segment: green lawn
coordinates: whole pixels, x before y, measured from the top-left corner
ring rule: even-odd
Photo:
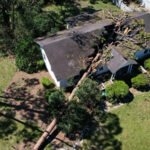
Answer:
[[[14,119],[14,113],[12,109],[8,107],[1,107],[0,116],[0,150],[8,150],[15,149],[12,147],[16,147],[17,148],[19,144],[26,141],[26,142],[30,141],[35,141],[40,137],[41,133],[38,127],[34,124],[30,122]],[[5,115],[7,116],[3,116],[3,114]],[[27,148],[25,149],[29,149],[31,148]]]
[[[15,61],[14,60],[7,57],[1,57],[0,55],[0,90],[4,90],[7,86],[8,84],[12,79],[14,75],[17,71],[15,64]]]
[[[95,4],[91,4],[88,0],[76,0],[75,3],[74,8],[77,7],[80,11],[80,13],[86,12],[90,12],[93,9],[98,10],[102,9],[101,10],[109,10],[111,12],[115,12],[112,14],[116,15],[114,14],[120,14],[122,12],[121,9],[120,9],[115,5],[110,2],[105,3],[101,1],[97,1]],[[45,7],[44,8],[45,11],[53,11],[58,13],[60,8],[64,9],[63,8],[63,6],[57,6],[53,4],[51,4]],[[107,11],[104,13],[109,12]]]
[[[149,150],[150,148],[150,92],[148,92],[141,95],[137,95],[134,99],[130,104],[126,104],[110,112],[117,115],[119,119],[121,128],[122,128],[122,133],[121,133],[115,137],[122,143],[122,150]]]

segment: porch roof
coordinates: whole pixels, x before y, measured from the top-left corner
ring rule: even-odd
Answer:
[[[107,64],[108,69],[113,73],[115,73],[120,69],[125,66],[132,64],[137,64],[137,62],[133,60],[125,58],[123,54],[116,48],[113,47],[112,50],[112,56],[113,56],[111,60],[110,58],[110,60]]]

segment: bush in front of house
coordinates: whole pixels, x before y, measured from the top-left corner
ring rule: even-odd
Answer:
[[[147,87],[149,85],[149,81],[147,77],[146,79],[146,76],[142,74],[140,74],[135,77],[131,79],[132,87],[136,89],[141,89]]]
[[[42,70],[44,68],[44,64],[45,64],[43,60],[39,60],[38,62],[37,60],[37,66],[39,70]]]
[[[46,88],[47,88],[47,89],[51,87],[52,83],[50,79],[45,77],[44,76],[41,80],[42,85]]]
[[[38,71],[38,67],[37,63],[40,59],[41,57],[41,53],[39,47],[34,43],[33,43],[32,39],[23,38],[22,40],[21,38],[21,40],[17,42],[16,53],[16,66],[22,71],[24,71],[28,73],[33,73]]]
[[[149,72],[150,70],[150,57],[148,60],[147,58],[144,62],[144,68],[148,70]]]
[[[45,93],[45,98],[48,102],[49,97],[52,93],[58,91],[55,89],[48,89]]]
[[[129,86],[123,81],[114,81],[114,83],[108,86],[107,86],[105,90],[106,90],[106,97],[109,102],[114,103],[121,101],[123,99],[128,95],[129,91]]]

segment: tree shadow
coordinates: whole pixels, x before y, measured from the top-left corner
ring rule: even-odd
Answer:
[[[7,140],[8,140],[14,136],[15,136],[16,143],[25,142],[29,141],[30,142],[31,142],[38,139],[39,137],[43,132],[44,131],[40,130],[38,126],[34,123],[30,121],[23,121],[15,118],[15,114],[13,110],[9,107],[1,107],[0,118],[0,139]]]
[[[39,89],[39,80],[35,78],[23,79],[17,83],[13,82],[8,88],[5,92],[4,91],[1,97],[0,95],[0,98],[4,99],[0,103],[0,105],[4,107],[11,107],[18,115],[20,119],[31,120],[31,121],[33,120],[37,123],[39,119],[42,122],[47,124],[49,121],[49,112],[45,109],[47,105],[47,103],[45,99],[44,100],[44,95],[45,91],[43,89],[39,94],[37,90]],[[34,86],[34,90],[33,88]],[[32,91],[33,90],[35,91]]]
[[[134,99],[134,95],[129,91],[128,95],[123,99],[119,101],[122,103],[129,103]]]
[[[104,113],[99,119],[99,126],[96,128],[97,129],[91,132],[88,132],[89,136],[87,136],[83,139],[87,139],[86,142],[83,143],[83,147],[78,148],[82,150],[83,148],[88,150],[90,149],[95,150],[99,149],[103,150],[110,149],[121,150],[121,142],[116,139],[115,140],[115,136],[121,133],[122,132],[122,128],[120,126],[119,119],[115,114],[109,113]]]
[[[93,6],[88,6],[81,9],[82,14],[83,13],[89,13],[90,14],[96,12],[96,11]]]

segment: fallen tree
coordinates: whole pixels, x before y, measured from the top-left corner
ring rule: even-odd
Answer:
[[[57,118],[54,118],[53,120],[48,126],[46,130],[37,142],[34,147],[33,150],[39,150],[41,146],[47,138],[52,132],[58,121]],[[98,53],[93,60],[91,64],[87,70],[83,75],[80,80],[79,80],[77,84],[73,90],[69,97],[69,101],[70,100],[74,97],[75,92],[78,88],[81,83],[88,75],[91,71],[92,69],[92,65],[100,58],[101,54],[99,53]]]
[[[114,30],[117,35],[120,35],[122,40],[120,41],[125,41],[126,39],[128,40],[132,40],[132,42],[137,43],[139,43],[139,39],[134,39],[134,36],[129,35],[130,30],[126,27],[125,30],[122,30],[122,24],[125,20],[126,18],[127,20],[127,16],[125,14],[123,17],[117,18],[112,17],[112,18],[114,21],[115,26]],[[103,62],[103,57],[101,53],[98,50],[98,52],[87,69],[87,70],[80,79],[73,90],[72,91],[69,97],[69,101],[70,100],[74,97],[74,95],[79,86],[82,82],[91,72],[94,64],[98,62],[99,63],[102,61],[98,59],[101,57]],[[41,146],[48,137],[52,132],[54,128],[58,122],[58,120],[56,117],[48,126],[46,130],[37,142],[34,147],[33,150],[39,150]],[[142,43],[145,43],[145,41],[142,41]],[[120,42],[119,40],[116,42]],[[112,43],[111,44],[112,46]]]

